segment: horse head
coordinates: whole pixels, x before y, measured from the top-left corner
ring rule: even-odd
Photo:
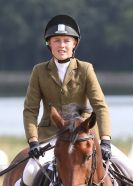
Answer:
[[[94,132],[93,128],[96,122],[96,116],[94,112],[93,111],[91,115],[89,118],[85,119],[81,117],[77,117],[70,120],[64,119],[57,111],[54,107],[51,107],[51,117],[54,122],[60,130],[59,129],[60,133],[57,137],[57,140],[55,149],[55,153],[57,164],[57,169],[61,180],[65,186],[81,185],[87,183],[88,181],[88,174],[90,171],[91,167],[91,163],[90,158],[91,160],[95,149],[94,148]]]
[[[59,131],[57,134],[57,139],[54,153],[55,153],[57,168],[59,176],[59,178],[63,184],[65,186],[84,186],[91,185],[95,183],[99,183],[94,185],[96,185],[102,186],[104,180],[105,186],[112,186],[112,184],[109,178],[106,179],[104,175],[105,175],[105,171],[103,167],[101,151],[98,141],[95,136],[95,132],[93,128],[96,122],[96,115],[93,111],[90,116],[86,119],[80,116],[73,117],[70,119],[64,119],[60,113],[53,107],[51,107],[51,117],[54,122],[59,129]]]

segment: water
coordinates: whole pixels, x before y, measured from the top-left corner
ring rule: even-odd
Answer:
[[[112,122],[112,136],[115,137],[126,137],[133,136],[133,96],[106,96],[106,99],[110,109],[111,118]],[[23,125],[23,106],[24,98],[20,97],[2,98],[4,97],[0,98],[0,135],[12,135],[21,136],[25,135]]]

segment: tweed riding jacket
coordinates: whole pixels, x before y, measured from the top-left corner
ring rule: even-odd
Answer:
[[[51,104],[61,113],[63,105],[66,105],[72,103],[77,103],[83,107],[87,107],[88,102],[96,113],[98,127],[100,136],[105,135],[111,136],[110,121],[109,113],[107,104],[106,104],[104,96],[91,63],[81,61],[75,58],[71,58],[63,83],[59,80],[58,71],[56,65],[53,59],[49,61],[38,64],[34,66],[30,79],[25,100],[23,114],[25,131],[27,139],[34,137],[36,137],[42,140],[43,139],[54,134],[57,129],[53,122],[51,121],[50,117],[50,113],[49,104]],[[43,104],[43,113],[41,121],[38,124],[38,117],[40,105],[41,100]],[[47,129],[50,131],[47,137]]]

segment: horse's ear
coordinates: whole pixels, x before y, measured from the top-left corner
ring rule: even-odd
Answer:
[[[83,123],[83,125],[86,129],[89,128],[89,129],[93,128],[96,123],[96,116],[95,112],[92,112],[90,117],[86,119]]]
[[[51,105],[50,110],[50,114],[51,118],[57,126],[58,128],[62,128],[64,125],[65,121],[64,120],[53,105],[52,107]]]

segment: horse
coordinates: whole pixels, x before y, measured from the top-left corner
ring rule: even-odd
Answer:
[[[57,185],[72,186],[98,185],[100,186],[104,185],[105,186],[112,186],[112,182],[109,176],[105,170],[103,166],[102,160],[102,156],[100,146],[97,139],[95,138],[95,134],[93,128],[95,124],[96,120],[96,116],[93,112],[90,117],[84,120],[82,117],[77,117],[71,120],[64,120],[60,114],[59,114],[55,108],[52,108],[51,114],[54,122],[57,126],[58,127],[60,132],[57,135],[57,139],[56,144],[54,150],[56,162],[56,167],[58,174],[58,180],[60,180],[60,184],[59,185],[59,181]],[[37,184],[40,178],[39,179],[40,175],[36,179],[36,184]],[[41,182],[40,185],[44,185]]]
[[[96,122],[96,116],[93,111],[89,118],[85,119],[79,116],[71,119],[64,119],[52,105],[51,110],[51,118],[59,130],[56,134],[56,143],[54,149],[55,159],[53,163],[52,161],[53,170],[56,170],[51,173],[48,168],[50,164],[46,165],[44,169],[41,166],[40,170],[34,179],[33,186],[47,186],[51,185],[62,186],[60,185],[69,186],[112,186],[114,185],[112,181],[113,180],[108,173],[108,168],[105,168],[103,164],[101,151],[100,146],[98,140],[95,135],[95,132],[93,128]],[[18,179],[22,177],[22,173],[27,162],[25,162],[12,171],[8,173],[4,180],[3,186],[13,186]],[[19,154],[12,163],[13,163],[27,156],[28,152],[27,149]],[[126,186],[121,184],[120,184],[120,186]]]
[[[75,117],[71,119],[64,119],[57,111],[53,106],[51,110],[51,115],[52,119],[59,129],[59,131],[56,136],[57,138],[56,143],[54,148],[55,160],[52,164],[54,169],[51,172],[51,163],[50,166],[50,170],[47,165],[44,170],[42,169],[39,171],[34,181],[33,186],[55,186],[53,185],[60,186],[133,186],[133,181],[127,178],[127,175],[122,172],[123,170],[115,164],[114,165],[113,161],[111,167],[109,164],[111,162],[103,163],[100,145],[95,135],[95,132],[93,128],[96,122],[96,115],[93,111],[89,118],[85,119],[81,117]],[[45,174],[47,169],[49,176]]]

